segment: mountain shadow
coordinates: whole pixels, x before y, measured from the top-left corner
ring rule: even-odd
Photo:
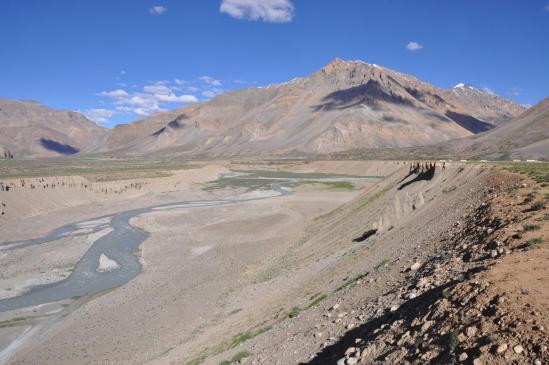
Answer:
[[[184,124],[181,122],[184,120],[189,119],[189,116],[185,114],[182,114],[177,117],[177,118],[173,120],[168,123],[168,126],[174,129],[184,128]]]
[[[495,127],[489,123],[480,120],[469,115],[457,113],[451,111],[447,111],[445,115],[464,128],[475,134],[489,130]]]
[[[374,343],[378,336],[382,335],[385,331],[374,331],[384,325],[389,326],[398,321],[402,322],[401,327],[406,328],[412,327],[412,323],[416,318],[425,316],[431,310],[434,303],[442,297],[442,293],[447,289],[457,284],[460,280],[455,280],[445,284],[434,288],[402,304],[400,308],[395,312],[387,312],[349,331],[335,343],[322,349],[314,358],[307,362],[299,365],[322,365],[335,364],[343,355],[346,349],[355,345],[355,339],[360,338],[364,340],[368,343]],[[450,363],[452,355],[450,351],[446,351],[438,358],[431,362],[427,362],[427,364],[441,364]],[[383,363],[385,353],[381,353],[375,358],[370,362]],[[447,343],[446,337],[442,336],[436,340],[439,343]]]
[[[311,107],[316,111],[340,110],[357,107],[362,104],[365,104],[371,107],[376,107],[379,101],[383,101],[395,104],[409,106],[413,106],[413,102],[401,96],[387,91],[377,80],[370,80],[365,84],[333,92],[327,95],[322,99],[322,103]]]
[[[70,155],[78,153],[80,150],[68,144],[63,144],[54,140],[44,138],[40,138],[40,143],[45,149],[66,155]]]
[[[435,170],[436,169],[433,165],[433,167],[421,172],[413,179],[401,185],[397,190],[401,190],[407,186],[419,181],[427,181],[432,180],[433,176],[434,178]]]
[[[367,231],[366,231],[360,236],[354,239],[353,238],[353,242],[362,242],[369,238],[377,233],[377,229],[371,229]]]
[[[160,135],[164,132],[166,131],[167,127],[169,127],[173,129],[179,129],[184,127],[184,125],[182,121],[189,118],[190,117],[185,114],[181,114],[175,119],[166,124],[168,125],[166,126],[161,128],[155,132],[150,135],[155,137]]]

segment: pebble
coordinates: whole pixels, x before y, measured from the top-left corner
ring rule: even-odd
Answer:
[[[345,365],[346,358],[342,358],[337,361],[337,365]]]
[[[429,279],[425,277],[421,277],[423,278],[420,278],[416,286],[419,287],[423,287],[429,285]]]
[[[418,262],[416,262],[412,265],[411,265],[410,269],[411,271],[415,271],[419,269],[421,266],[422,265]]]
[[[508,346],[506,343],[502,343],[504,344],[500,344],[497,348],[496,351],[498,354],[502,354],[503,353],[507,350]]]
[[[534,365],[542,365],[542,361],[539,359],[535,359],[534,361]]]
[[[482,362],[480,358],[477,358],[473,360],[473,365],[482,365]]]
[[[467,360],[468,356],[466,352],[462,352],[459,356],[458,358],[460,362],[465,362],[463,361]]]
[[[415,292],[411,292],[410,294],[409,292],[406,296],[407,299],[413,299],[417,297],[415,296],[417,296]]]
[[[345,355],[349,355],[355,353],[356,351],[356,347],[350,347],[345,351]]]
[[[397,311],[399,307],[398,305],[394,305],[390,307],[390,311],[393,312]]]
[[[523,352],[524,350],[523,346],[519,344],[520,345],[517,345],[513,347],[513,351],[517,354],[519,354]]]
[[[358,360],[356,358],[352,357],[346,360],[346,364],[349,365],[353,365],[357,364]]]
[[[340,303],[337,303],[333,305],[330,309],[330,310],[334,310],[338,309],[340,305],[338,304]]]
[[[470,338],[475,336],[477,332],[477,328],[473,326],[469,327],[466,330],[467,337],[469,337]]]

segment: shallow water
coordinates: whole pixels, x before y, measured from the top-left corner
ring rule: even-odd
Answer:
[[[82,235],[82,225],[89,225],[90,221],[99,220],[112,217],[109,223],[101,222],[88,228],[92,230],[85,234],[94,233],[110,227],[113,231],[96,240],[75,266],[71,274],[65,279],[54,283],[36,286],[26,293],[15,297],[0,300],[0,312],[68,299],[92,295],[99,292],[118,287],[128,282],[141,272],[142,266],[135,252],[138,246],[148,238],[149,234],[130,225],[128,220],[139,215],[154,211],[174,209],[191,209],[197,207],[225,205],[280,196],[289,193],[277,184],[272,184],[271,191],[254,196],[243,194],[231,199],[226,199],[187,201],[126,211],[110,216],[104,216],[87,220],[82,222],[69,224],[54,230],[44,237],[25,241],[9,242],[1,245],[2,249],[7,251],[54,241],[61,238]],[[102,272],[97,271],[101,253],[120,264],[120,269]]]
[[[247,192],[231,198],[210,200],[186,201],[125,211],[112,215],[98,217],[60,227],[43,237],[30,240],[0,243],[0,251],[10,251],[54,241],[63,238],[90,235],[112,227],[112,231],[96,240],[75,266],[71,274],[66,278],[58,282],[36,286],[24,294],[14,297],[0,300],[0,312],[17,309],[74,298],[82,297],[118,287],[130,281],[142,271],[142,266],[135,252],[139,245],[148,238],[149,234],[129,225],[129,220],[142,214],[157,211],[175,209],[189,209],[200,207],[224,205],[269,198],[289,194],[288,190],[282,186],[290,187],[303,182],[356,181],[360,180],[364,181],[380,179],[374,176],[368,177],[325,174],[308,174],[266,171],[235,171],[222,177],[209,185],[218,188],[247,188]],[[102,254],[117,262],[120,268],[112,271],[98,272],[99,258]]]

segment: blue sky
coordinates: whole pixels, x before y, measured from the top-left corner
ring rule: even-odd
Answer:
[[[408,73],[442,88],[464,82],[525,104],[534,104],[549,95],[549,0],[236,0],[32,0],[0,0],[0,97],[37,100],[51,107],[81,111],[106,126],[132,121],[148,114],[207,99],[231,89],[259,86],[313,73],[336,57],[374,63]]]

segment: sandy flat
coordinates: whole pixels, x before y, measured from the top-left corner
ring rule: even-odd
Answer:
[[[145,271],[124,286],[94,298],[49,327],[45,335],[33,339],[20,348],[11,360],[15,365],[39,361],[44,364],[93,364],[110,362],[122,364],[179,362],[201,352],[205,348],[254,327],[280,308],[288,305],[286,296],[299,286],[292,276],[291,252],[300,245],[308,227],[319,217],[326,215],[361,194],[363,190],[335,191],[314,186],[297,188],[292,195],[268,197],[264,199],[213,206],[180,205],[168,210],[156,210],[131,219],[131,224],[149,233],[150,237],[140,247],[139,252]],[[199,184],[213,179],[227,169],[221,166],[208,166],[201,169],[178,172],[176,178],[159,178],[162,182],[150,182],[150,191],[111,200],[92,200],[83,205],[55,207],[31,218],[23,216],[13,224],[18,231],[10,231],[9,236],[18,239],[39,235],[62,224],[81,221],[81,229],[87,229],[101,223],[93,218],[139,207],[171,203],[183,200],[224,199],[241,191],[204,192]],[[373,175],[390,173],[396,169],[396,164],[321,164],[307,165],[307,170],[329,172],[361,174]],[[52,242],[50,246],[28,248],[30,256],[39,256],[39,250],[65,251],[66,242]],[[85,250],[85,243],[78,245],[80,251],[72,253],[65,263],[68,268]],[[39,221],[43,229],[33,230],[31,221]],[[100,268],[113,267],[107,256]],[[255,198],[264,193],[250,192],[245,197]],[[288,167],[301,170],[302,165]],[[55,260],[48,267],[59,264]]]

